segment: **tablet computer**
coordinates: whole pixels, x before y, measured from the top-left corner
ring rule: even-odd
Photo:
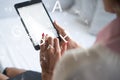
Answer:
[[[57,30],[55,28],[51,18],[50,19],[50,15],[48,13],[46,8],[45,7],[44,3],[40,0],[30,0],[32,1],[28,1],[20,3],[15,4],[15,8],[18,14],[25,29],[25,30],[27,33],[35,49],[38,50],[40,49],[40,41],[42,37],[42,33],[47,34],[52,37],[55,38],[55,37],[59,37]]]

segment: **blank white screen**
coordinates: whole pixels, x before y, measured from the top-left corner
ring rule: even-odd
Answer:
[[[42,4],[43,3],[38,3],[36,4],[35,4],[23,7],[18,9],[19,12],[21,17],[22,17],[23,20],[25,25],[27,28],[29,32],[29,33],[31,36],[34,42],[34,44],[39,44],[40,40],[42,37],[42,33],[48,34],[50,36],[54,37],[58,37],[57,33],[50,20]]]

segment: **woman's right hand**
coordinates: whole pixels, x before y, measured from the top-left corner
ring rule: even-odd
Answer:
[[[80,46],[68,36],[64,39],[67,41],[67,50],[76,48],[80,48]],[[54,24],[54,25],[57,30],[59,34],[59,35],[63,36],[63,37],[67,35],[64,29],[59,26],[55,21]],[[64,40],[61,40],[60,44],[61,46],[64,42],[65,44]]]
[[[53,73],[55,66],[57,62],[61,57],[64,52],[66,51],[67,47],[66,43],[63,44],[65,45],[60,46],[59,41],[59,39],[58,38],[54,38],[45,36],[44,38],[44,36],[41,38],[45,40],[45,43],[41,45],[40,46],[41,50],[40,51],[40,60],[42,71],[42,80],[52,80]],[[61,48],[62,46],[62,50]]]

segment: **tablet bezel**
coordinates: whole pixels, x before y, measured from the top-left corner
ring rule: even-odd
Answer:
[[[19,16],[24,27],[26,32],[27,32],[28,35],[35,49],[35,50],[39,50],[40,49],[40,45],[38,44],[39,45],[35,45],[33,40],[30,34],[29,33],[29,32],[22,18],[21,17],[19,12],[18,9],[19,8],[25,7],[31,5],[39,3],[42,3],[43,6],[51,22],[57,33],[59,39],[60,39],[57,29],[55,28],[52,20],[43,2],[41,1],[43,0],[30,0],[32,1],[28,1],[15,4],[14,6],[17,12],[17,13]]]

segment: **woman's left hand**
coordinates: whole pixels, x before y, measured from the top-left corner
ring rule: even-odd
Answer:
[[[40,52],[40,59],[42,71],[42,80],[50,80],[51,79],[53,74],[54,68],[57,62],[61,57],[61,56],[65,51],[67,48],[66,42],[65,44],[60,46],[58,38],[54,38],[54,40],[52,37],[48,37],[45,41],[45,43],[39,47],[41,48]],[[62,46],[62,50],[61,48]]]

